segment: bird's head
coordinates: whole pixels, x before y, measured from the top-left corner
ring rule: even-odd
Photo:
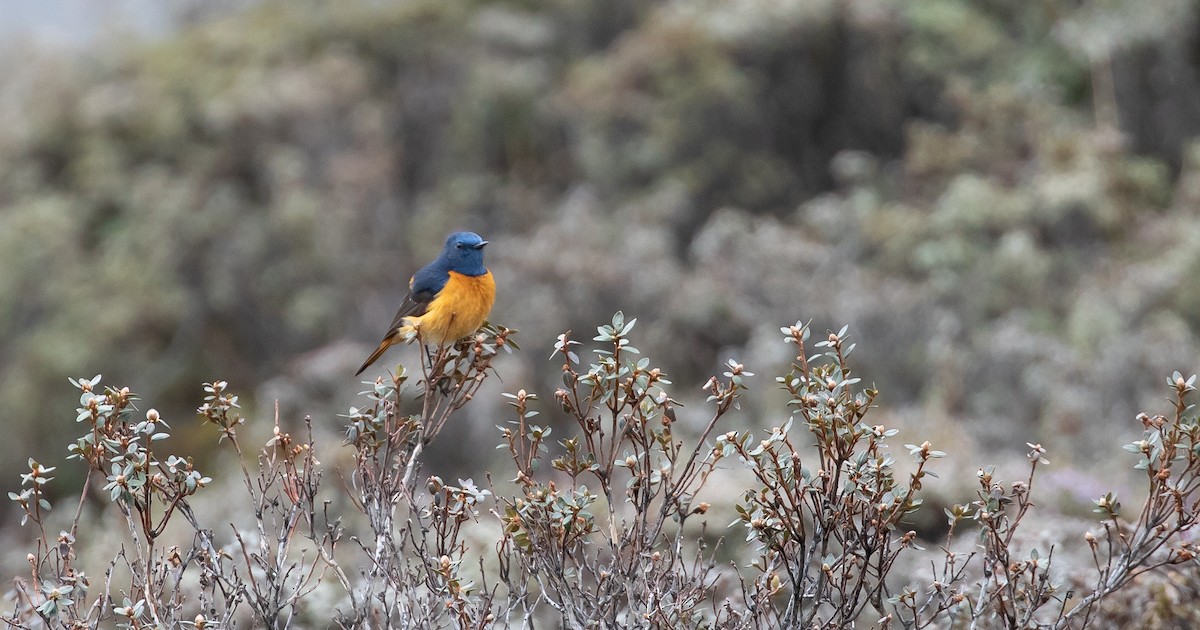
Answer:
[[[483,250],[488,242],[482,239],[478,234],[471,232],[455,232],[448,237],[441,257],[448,263],[449,270],[472,276],[482,275],[487,271],[483,264]]]

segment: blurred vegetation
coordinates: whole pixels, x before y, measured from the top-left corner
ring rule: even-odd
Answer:
[[[847,320],[861,333],[863,376],[888,393],[888,406],[917,408],[934,422],[952,419],[984,447],[1023,452],[1027,441],[1047,442],[1067,465],[1119,431],[1137,434],[1134,413],[1158,400],[1156,375],[1194,366],[1200,332],[1200,285],[1192,276],[1200,255],[1200,2],[923,0],[797,2],[580,0],[339,2],[269,2],[188,24],[159,41],[112,41],[80,55],[27,49],[0,76],[0,386],[8,438],[0,476],[10,480],[30,452],[53,465],[74,412],[60,403],[69,375],[103,372],[107,382],[128,383],[175,418],[189,413],[196,383],[221,377],[262,398],[330,419],[359,386],[349,374],[390,317],[410,272],[433,255],[445,232],[466,226],[492,239],[488,262],[501,284],[495,318],[541,341],[563,328],[585,329],[618,307],[641,318],[646,349],[680,382],[699,381],[730,355],[787,361],[775,337],[780,324],[811,317],[816,330]],[[546,346],[529,348],[500,372],[550,392],[559,378]],[[501,402],[481,395],[468,414],[494,415]]]

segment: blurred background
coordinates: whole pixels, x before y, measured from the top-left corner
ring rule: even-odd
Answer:
[[[0,481],[14,491],[27,457],[59,465],[76,434],[77,392],[66,379],[103,373],[107,385],[128,386],[172,423],[174,452],[202,454],[216,447],[215,433],[194,418],[203,382],[224,378],[241,397],[253,430],[267,434],[275,400],[287,428],[311,414],[331,462],[336,463],[344,413],[364,387],[352,374],[385,330],[414,270],[436,255],[447,232],[468,228],[484,235],[500,292],[491,321],[520,330],[521,352],[501,362],[498,379],[466,409],[461,441],[432,448],[429,472],[476,477],[506,412],[497,393],[524,387],[550,400],[560,369],[547,359],[556,335],[570,328],[584,341],[618,309],[637,319],[636,345],[670,375],[689,414],[704,417],[700,385],[730,357],[759,374],[738,422],[753,428],[780,424],[785,413],[772,378],[790,359],[778,328],[810,319],[816,332],[849,324],[860,374],[881,389],[879,421],[904,427],[904,441],[933,440],[970,479],[979,465],[1022,461],[1026,442],[1044,442],[1053,465],[1048,482],[1085,506],[1096,483],[1130,467],[1119,446],[1140,436],[1137,411],[1166,411],[1167,376],[1197,370],[1200,317],[1200,2],[1193,0],[803,0],[188,1],[8,0],[0,10],[0,316]],[[365,377],[417,359],[415,348],[392,349]],[[59,468],[64,494],[78,466]]]

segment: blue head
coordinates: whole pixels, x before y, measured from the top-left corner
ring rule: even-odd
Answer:
[[[439,258],[448,271],[453,271],[470,276],[478,276],[488,272],[483,263],[483,250],[488,242],[482,239],[479,235],[472,232],[455,232],[448,237],[443,250]]]

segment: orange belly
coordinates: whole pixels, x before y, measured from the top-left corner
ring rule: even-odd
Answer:
[[[480,276],[467,276],[450,270],[448,282],[428,306],[424,314],[406,318],[406,323],[418,330],[423,342],[443,345],[473,334],[486,320],[493,305],[495,294],[495,283],[490,271]]]

